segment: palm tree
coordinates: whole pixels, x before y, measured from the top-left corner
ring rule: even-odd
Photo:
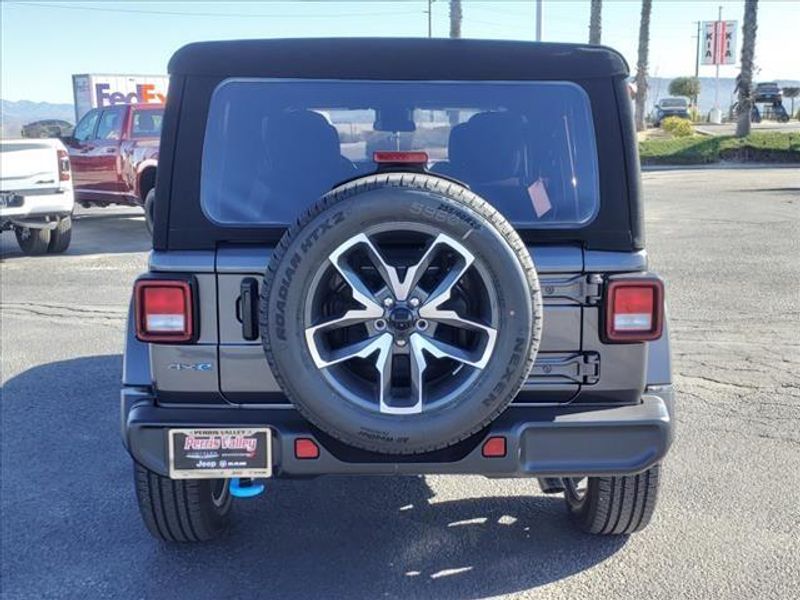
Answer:
[[[736,133],[736,137],[746,137],[751,131],[752,88],[753,66],[757,26],[757,8],[758,0],[745,0],[745,10],[743,28],[743,36],[741,58],[741,71],[737,82],[738,92],[738,117]]]
[[[602,0],[591,0],[590,24],[589,27],[589,44],[596,45],[601,44],[601,22]]]
[[[645,104],[647,96],[647,76],[649,45],[649,32],[652,4],[652,0],[643,0],[642,5],[639,35],[638,58],[637,62],[635,108],[635,120],[637,132],[645,130]]]
[[[462,9],[461,0],[450,0],[449,13],[450,11],[450,38],[460,38],[461,36]]]

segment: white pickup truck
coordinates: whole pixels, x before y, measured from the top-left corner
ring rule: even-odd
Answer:
[[[71,242],[72,215],[74,204],[73,185],[68,152],[59,139],[5,139],[0,141],[0,231],[13,230],[23,253],[30,255],[65,252]]]

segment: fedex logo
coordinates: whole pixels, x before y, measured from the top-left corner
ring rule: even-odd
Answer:
[[[156,84],[136,84],[136,91],[127,94],[118,91],[112,92],[110,84],[104,83],[99,83],[95,85],[95,93],[98,106],[103,106],[120,104],[143,103],[164,103],[166,100],[166,95],[156,91]]]

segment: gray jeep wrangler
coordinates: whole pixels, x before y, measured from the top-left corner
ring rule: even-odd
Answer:
[[[595,534],[627,534],[644,528],[654,512],[660,464],[671,445],[674,415],[663,283],[649,271],[644,245],[637,147],[626,83],[628,68],[620,54],[604,47],[490,41],[386,39],[313,39],[196,43],[179,50],[170,62],[169,100],[164,117],[149,270],[135,282],[128,328],[121,399],[123,440],[134,462],[136,492],[144,522],[154,537],[170,541],[205,541],[224,532],[235,499],[259,494],[265,477],[298,478],[322,475],[455,474],[536,478],[545,493],[563,493],[576,526]]]

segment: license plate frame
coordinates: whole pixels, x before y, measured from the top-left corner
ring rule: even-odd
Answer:
[[[186,428],[172,429],[168,430],[169,474],[171,479],[207,479],[244,477],[251,478],[268,478],[272,476],[272,430],[266,426],[261,428]]]

